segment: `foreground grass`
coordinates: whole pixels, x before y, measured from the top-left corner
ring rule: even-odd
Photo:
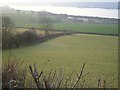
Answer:
[[[102,78],[107,80],[108,81],[112,80],[113,78],[117,76],[118,70],[118,37],[108,36],[90,35],[86,35],[83,34],[79,35],[73,35],[60,37],[52,40],[50,40],[41,44],[36,45],[22,48],[16,49],[11,50],[10,52],[16,56],[18,58],[22,58],[20,59],[24,60],[24,64],[25,66],[29,66],[31,64],[36,63],[38,69],[41,70],[44,65],[45,64],[46,64],[45,71],[46,69],[46,74],[51,68],[55,69],[53,70],[61,68],[65,69],[66,74],[65,72],[66,77],[70,74],[74,67],[78,73],[80,70],[80,68],[85,61],[86,65],[84,74],[88,72],[90,72],[87,78],[88,78],[94,81],[94,79],[98,78]],[[3,64],[7,62],[6,61],[9,55],[9,50],[5,50],[4,52],[3,50]],[[117,87],[117,80],[113,81],[114,85],[112,86]]]

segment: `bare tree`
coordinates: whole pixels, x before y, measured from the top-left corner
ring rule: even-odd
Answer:
[[[14,23],[9,17],[5,16],[3,16],[2,19],[2,46],[5,47],[9,47],[9,43],[7,42],[10,42],[10,39],[13,35],[13,31]]]
[[[45,31],[46,38],[48,35],[48,31],[52,26],[50,16],[49,18],[46,11],[42,11],[39,13],[40,17],[40,23]]]

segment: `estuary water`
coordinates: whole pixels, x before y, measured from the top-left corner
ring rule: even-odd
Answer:
[[[53,6],[12,6],[11,8],[23,10],[28,10],[39,11],[43,10],[54,13],[59,14],[65,14],[79,16],[90,16],[97,17],[112,18],[116,18],[117,20],[118,16],[118,10],[116,9],[110,9],[96,8],[83,8],[71,7],[67,7]]]

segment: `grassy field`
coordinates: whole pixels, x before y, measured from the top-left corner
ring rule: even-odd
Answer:
[[[111,81],[116,75],[117,77],[118,69],[118,37],[112,36],[108,36],[90,35],[83,35],[85,34],[77,35],[78,34],[75,35],[65,36],[53,39],[46,42],[40,44],[27,47],[20,48],[18,49],[14,49],[10,51],[13,54],[18,58],[19,58],[24,61],[23,65],[27,66],[31,64],[31,65],[35,63],[36,63],[39,70],[41,70],[44,64],[46,63],[46,65],[45,69],[47,73],[51,68],[58,70],[61,66],[64,70],[65,68],[65,75],[67,76],[73,71],[73,67],[75,68],[78,73],[79,71],[85,61],[86,65],[84,73],[85,75],[87,72],[91,72],[88,74],[88,78],[94,81],[95,78],[100,78],[108,80],[106,81]],[[5,63],[7,59],[9,54],[9,50],[4,50],[3,53],[3,64]],[[111,82],[113,82],[113,87],[117,87],[117,80]],[[97,82],[96,80],[95,83]],[[49,59],[49,63],[48,61]]]
[[[45,70],[47,74],[48,72],[51,68],[55,70],[56,69],[57,70],[61,68],[65,69],[65,76],[67,77],[73,71],[73,67],[75,68],[77,72],[79,72],[84,62],[86,63],[85,71],[84,74],[90,72],[87,77],[88,83],[90,79],[90,81],[94,81],[96,87],[97,85],[97,79],[100,78],[103,80],[106,79],[108,82],[111,81],[113,82],[113,87],[117,87],[117,80],[113,81],[111,80],[118,75],[118,37],[116,36],[102,36],[98,35],[76,34],[77,35],[73,35],[65,36],[53,39],[43,43],[29,46],[16,49],[8,50],[4,50],[2,54],[3,54],[3,64],[5,64],[7,59],[8,59],[9,53],[10,53],[16,57],[22,59],[20,60],[24,61],[22,68],[24,66],[28,67],[28,66],[33,64],[36,63],[39,70],[41,70],[45,63],[46,65]],[[104,24],[88,23],[84,23],[62,22],[58,23],[57,21],[57,23],[53,23],[53,28],[57,30],[71,30],[79,32],[90,32],[95,33],[114,34],[118,34],[118,25],[116,24]],[[9,16],[14,21],[16,26],[18,27],[31,28],[41,28],[41,25],[35,22],[32,22],[32,19],[37,20],[38,18],[37,13],[36,15],[28,14],[14,13],[10,13],[8,14],[3,14],[3,16]],[[16,30],[19,33],[24,33],[22,32],[29,30],[20,28]],[[45,34],[43,33],[45,32],[36,30],[37,34]],[[73,79],[75,79],[74,76]]]
[[[116,24],[102,24],[88,23],[57,23],[53,25],[55,26],[54,27],[55,29],[68,30],[73,30],[79,32],[85,32],[96,33],[111,34],[117,34],[118,32],[118,25]]]
[[[104,24],[88,23],[76,23],[70,22],[72,23],[68,22],[64,23],[64,22],[59,23],[57,22],[58,23],[53,23],[53,29],[60,30],[71,30],[81,32],[92,32],[97,33],[112,34],[118,34],[118,24]],[[3,12],[3,16],[7,16],[11,17],[11,18],[15,23],[17,27],[33,28],[41,28],[41,26],[38,22],[38,15],[36,14],[33,15],[29,13],[25,14],[21,13],[12,13],[4,14]],[[31,21],[34,20],[33,22]]]

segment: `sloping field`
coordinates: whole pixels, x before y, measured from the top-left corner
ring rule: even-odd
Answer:
[[[88,73],[89,71],[88,78],[94,81],[94,79],[100,78],[105,79],[108,81],[110,81],[115,77],[117,76],[118,70],[118,37],[114,36],[109,36],[91,35],[77,34],[75,35],[65,36],[53,39],[46,42],[40,44],[27,47],[19,48],[20,49],[7,50],[3,51],[3,64],[4,64],[8,57],[10,51],[12,55],[14,55],[24,61],[24,64],[25,66],[36,63],[39,70],[41,70],[45,63],[46,63],[45,70],[48,71],[52,68],[54,70],[59,70],[57,69],[62,68],[65,70],[65,74],[66,76],[70,74],[73,70],[73,66],[75,68],[78,73],[79,73],[81,67],[84,62],[86,63],[86,68],[85,66],[84,74]],[[111,81],[115,84],[112,85],[115,87],[117,87],[117,81],[115,80]]]
[[[65,30],[73,30],[79,32],[83,32],[94,33],[109,34],[118,34],[118,25],[116,24],[105,24],[91,23],[55,23],[54,26],[54,28],[60,30],[58,29]]]
[[[96,33],[109,34],[118,34],[118,24],[106,24],[102,23],[104,24],[92,23],[82,23],[66,22],[61,22],[57,21],[59,22],[51,22],[53,26],[52,28],[56,30],[68,30],[80,32]],[[37,14],[23,13],[3,13],[3,16],[8,16],[14,21],[16,26],[18,27],[31,28],[39,28],[43,27],[37,22],[39,21],[38,16]]]

